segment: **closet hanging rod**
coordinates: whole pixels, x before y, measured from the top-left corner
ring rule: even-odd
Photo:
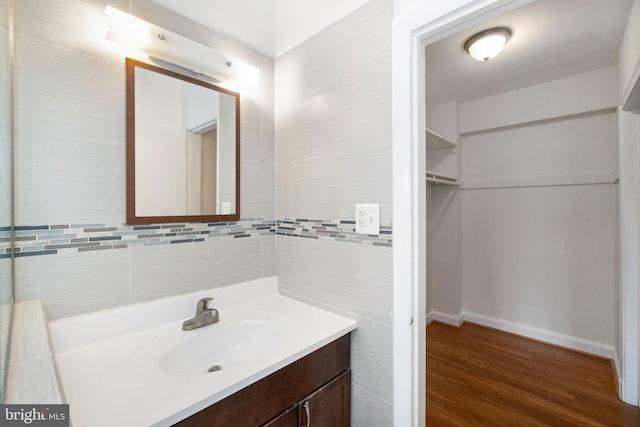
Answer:
[[[459,183],[457,179],[441,175],[436,174],[431,172],[427,172],[426,175],[426,181],[438,184],[453,185],[459,185]]]

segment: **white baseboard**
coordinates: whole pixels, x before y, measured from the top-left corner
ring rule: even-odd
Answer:
[[[617,388],[617,393],[619,398],[622,398],[622,384],[623,384],[621,375],[620,362],[619,356],[615,347],[613,347],[613,352],[612,359],[613,361],[614,375],[617,380],[616,382]]]
[[[451,325],[458,327],[462,325],[464,318],[462,313],[455,315],[448,314],[436,311],[433,311],[429,314],[432,316],[432,320]]]
[[[434,320],[433,316],[433,312],[431,311],[427,313],[426,320],[426,325],[428,325]]]
[[[462,317],[464,320],[508,332],[524,336],[533,339],[591,354],[603,357],[610,359],[614,359],[615,348],[612,346],[568,335],[558,333],[521,324],[464,311]],[[438,319],[434,312],[434,320]]]

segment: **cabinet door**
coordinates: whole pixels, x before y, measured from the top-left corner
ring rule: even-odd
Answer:
[[[296,404],[264,425],[263,427],[298,427],[298,405]]]
[[[301,427],[350,427],[351,385],[351,373],[350,369],[339,376],[327,384],[310,395],[299,404],[299,418]]]

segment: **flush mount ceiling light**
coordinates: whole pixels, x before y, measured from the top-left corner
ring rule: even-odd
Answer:
[[[511,32],[509,28],[500,27],[498,28],[492,28],[476,34],[467,40],[464,45],[464,49],[477,61],[487,62],[498,54],[502,49],[511,36]]]

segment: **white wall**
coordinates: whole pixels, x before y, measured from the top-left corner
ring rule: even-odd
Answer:
[[[274,0],[274,49],[276,58],[321,31],[368,2],[370,0],[334,0],[319,2],[312,0]]]
[[[183,90],[184,118],[184,127],[189,131],[202,131],[202,128],[211,125],[211,121],[219,119],[220,101],[221,93],[214,90],[190,83],[183,83]]]
[[[431,312],[436,320],[452,322],[457,324],[462,312],[463,291],[462,270],[462,192],[456,187],[435,185],[427,183],[427,262],[426,269],[427,293],[427,313]],[[446,103],[427,106],[426,123],[428,128],[455,144],[459,144],[458,113],[458,101],[451,101]],[[458,147],[453,149],[427,150],[427,170],[434,171],[452,177],[458,177],[460,160],[463,155]]]
[[[629,82],[639,66],[640,56],[640,0],[635,0],[632,7],[627,25],[621,45],[618,59],[619,79],[619,89],[618,93],[621,98],[627,91]]]
[[[467,132],[462,135],[464,196],[463,225],[464,245],[463,249],[464,315],[479,320],[495,319],[504,326],[512,324],[566,337],[562,344],[578,346],[585,342],[593,347],[589,350],[607,354],[615,343],[615,302],[617,195],[617,118],[615,113],[617,73],[614,67],[460,104],[460,127]]]
[[[614,310],[616,187],[612,184],[597,185],[541,187],[465,191],[464,233],[464,311],[475,314],[612,346],[614,342]]]
[[[598,70],[507,92],[496,95],[465,102],[460,104],[460,130],[462,134],[521,124],[536,121],[554,119],[558,117],[594,112],[606,108],[614,108],[617,104],[616,88],[617,80],[617,68],[613,66]]]
[[[436,320],[447,321],[457,323],[463,309],[463,266],[462,262],[463,238],[463,201],[462,192],[455,188],[447,186],[428,185],[427,196],[429,206],[428,231],[430,238],[428,243],[429,253],[427,268],[427,281],[431,289],[431,309]]]
[[[218,143],[218,164],[217,168],[218,172],[218,178],[217,182],[218,188],[218,199],[217,212],[222,213],[222,203],[229,201],[232,213],[236,213],[236,183],[235,178],[236,166],[236,157],[235,153],[236,143],[236,130],[234,124],[236,119],[235,102],[235,98],[227,96],[220,96],[220,103],[219,124],[217,133]],[[240,204],[242,212],[242,199]]]
[[[184,109],[183,82],[179,80],[137,66],[135,70],[136,114],[135,138],[136,150],[136,216],[187,215],[186,148],[187,134],[184,121],[185,115]]]
[[[371,0],[351,14],[278,58],[276,62],[277,218],[309,218],[327,220],[354,220],[355,203],[380,203],[381,224],[389,226],[392,220],[391,159],[391,0]],[[352,341],[352,426],[392,426],[392,302],[392,247],[341,242],[334,239],[308,239],[278,235],[277,240],[277,267],[282,293],[356,319],[359,324]]]
[[[526,179],[541,181],[553,177],[560,183],[581,177],[586,180],[593,176],[606,175],[612,181],[617,165],[617,150],[611,139],[611,135],[617,135],[617,117],[615,111],[587,117],[579,117],[527,126],[465,136],[463,138],[464,147],[463,176],[466,188],[499,185],[519,184]]]

